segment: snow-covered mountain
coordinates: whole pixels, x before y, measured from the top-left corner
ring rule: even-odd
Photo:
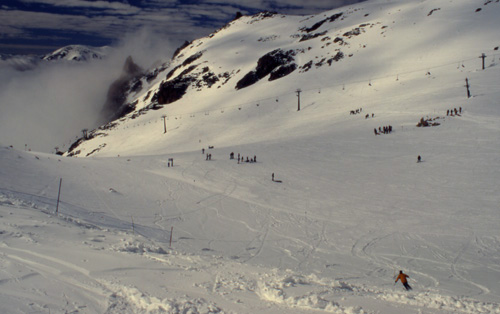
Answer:
[[[99,60],[105,58],[109,52],[110,48],[106,46],[102,47],[94,47],[79,45],[71,45],[56,50],[48,54],[39,56],[27,55],[22,55],[0,54],[0,59],[3,64],[10,66],[17,70],[22,71],[32,70],[41,63],[48,62],[59,62],[63,61],[72,62],[78,62],[94,60]]]
[[[187,44],[161,66],[141,73],[129,59],[125,72],[134,73],[120,102],[132,111],[98,129],[90,131],[66,153],[76,159],[0,147],[0,308],[1,312],[100,313],[377,313],[500,314],[500,232],[500,157],[500,66],[499,1],[440,0],[414,1],[372,0],[305,18],[269,13],[240,17],[209,36]],[[407,292],[395,278],[400,269],[407,273],[413,290]]]
[[[402,92],[402,80],[420,80],[419,74],[432,81],[435,73],[445,66],[462,71],[455,79],[463,85],[465,78],[461,66],[465,62],[480,68],[479,56],[485,52],[491,65],[500,45],[496,29],[497,23],[494,17],[498,12],[498,1],[441,1],[433,0],[404,2],[372,1],[308,17],[274,14],[269,12],[238,18],[207,37],[195,40],[180,49],[172,60],[166,61],[162,67],[153,69],[145,75],[130,82],[122,105],[133,109],[126,117],[91,134],[92,140],[86,141],[71,151],[71,155],[85,156],[103,146],[98,155],[114,155],[125,152],[117,146],[125,132],[112,130],[114,128],[129,128],[138,123],[158,121],[166,114],[171,127],[177,130],[169,135],[169,143],[183,132],[180,122],[171,120],[177,117],[221,111],[246,105],[281,108],[283,103],[274,101],[280,97],[294,103],[296,89],[301,89],[303,100],[319,105],[347,94],[340,91],[363,87],[365,93],[355,95],[369,98],[371,104],[375,100],[366,93],[372,92],[386,99]],[[127,148],[136,145],[145,150],[152,149],[140,139],[145,130],[137,128],[135,133],[130,129],[127,133]],[[344,100],[336,103],[335,109],[343,112],[357,106]],[[240,126],[250,132],[259,115],[245,120]],[[332,113],[332,108],[321,106],[319,116]],[[380,86],[388,80],[395,82],[386,90],[380,90]],[[174,140],[174,149],[181,149]],[[147,110],[163,108],[153,113]],[[274,123],[278,116],[268,120]],[[202,127],[203,123],[196,122],[197,127]],[[184,119],[182,125],[191,124]],[[413,92],[422,93],[417,87]],[[158,147],[153,139],[151,145]]]
[[[45,55],[40,59],[47,61],[61,60],[74,61],[87,61],[95,59],[101,59],[105,57],[109,51],[109,47],[105,46],[103,47],[92,47],[80,45],[71,45],[59,49],[51,53]]]

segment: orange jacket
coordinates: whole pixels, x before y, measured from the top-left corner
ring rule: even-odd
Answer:
[[[409,276],[403,273],[400,273],[397,278],[395,282],[399,281],[397,280],[402,280],[400,281],[404,284],[407,283],[407,279],[405,278],[409,278]]]

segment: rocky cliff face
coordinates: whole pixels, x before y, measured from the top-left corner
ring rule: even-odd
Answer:
[[[107,94],[107,99],[104,105],[102,113],[104,122],[106,123],[121,117],[134,110],[135,106],[130,103],[127,103],[127,95],[133,92],[139,92],[142,88],[142,82],[140,79],[144,74],[142,69],[136,64],[134,62],[130,55],[126,60],[124,64],[121,76],[116,81],[111,84]]]

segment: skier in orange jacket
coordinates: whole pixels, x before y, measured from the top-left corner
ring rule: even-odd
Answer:
[[[398,282],[396,281],[401,280],[401,282],[407,290],[411,290],[412,289],[410,285],[408,284],[407,279],[409,276],[403,273],[401,269],[400,272],[395,282]]]

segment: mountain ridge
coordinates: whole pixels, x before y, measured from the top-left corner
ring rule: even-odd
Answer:
[[[41,64],[48,62],[87,62],[93,60],[100,60],[106,57],[111,47],[106,46],[100,47],[94,47],[82,45],[69,45],[64,47],[57,49],[50,53],[43,55],[39,55],[35,56],[27,55],[0,54],[0,59],[1,61],[19,71],[27,71],[32,70]]]
[[[163,113],[167,116],[222,109],[207,104],[226,102],[230,99],[245,99],[244,101],[232,102],[232,106],[248,102],[257,102],[263,98],[275,98],[285,93],[293,93],[297,90],[322,89],[365,80],[370,86],[373,80],[423,71],[428,77],[432,77],[431,69],[477,58],[481,52],[494,53],[499,41],[492,32],[492,28],[484,30],[489,34],[479,37],[474,35],[478,30],[495,23],[491,17],[499,10],[497,2],[483,1],[479,11],[476,4],[461,0],[449,1],[434,0],[421,3],[407,3],[371,1],[310,16],[289,16],[268,12],[238,18],[206,37],[194,40],[179,51],[172,60],[164,63],[162,67],[150,70],[140,81],[142,88],[128,91],[126,95],[128,105],[135,110],[112,123],[116,127],[136,118],[152,109],[158,110],[157,121]],[[187,104],[186,97],[205,99],[206,106],[193,107]],[[112,128],[108,124],[106,132],[98,131],[101,136],[108,135]],[[91,150],[97,153],[96,147],[105,143],[99,139]],[[492,43],[487,45],[483,39],[489,36],[493,38]],[[463,42],[478,42],[464,47]],[[73,150],[67,155],[82,155]],[[178,109],[189,106],[193,108],[188,110]],[[445,36],[451,31],[455,36]],[[434,39],[439,35],[439,43]]]

